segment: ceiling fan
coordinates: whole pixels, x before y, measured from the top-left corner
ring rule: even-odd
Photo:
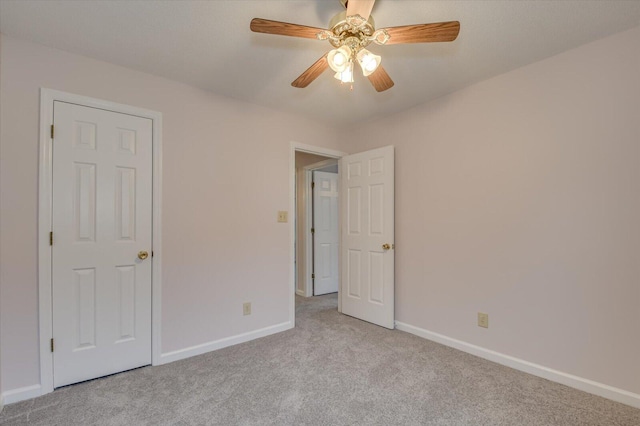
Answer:
[[[460,28],[460,23],[456,21],[410,25],[376,29],[371,12],[375,0],[339,0],[347,9],[331,18],[328,30],[301,25],[258,18],[251,19],[250,29],[254,32],[314,39],[329,41],[334,48],[317,61],[292,82],[292,87],[305,88],[329,67],[337,73],[333,76],[343,83],[353,84],[354,63],[358,61],[363,73],[379,93],[392,87],[394,83],[381,65],[381,57],[370,52],[365,48],[372,42],[379,45],[432,42],[450,42],[457,38]]]

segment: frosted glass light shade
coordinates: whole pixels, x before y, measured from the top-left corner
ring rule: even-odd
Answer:
[[[357,55],[357,59],[362,69],[364,76],[368,76],[374,72],[381,63],[381,57],[372,53],[366,49],[361,49]]]
[[[336,72],[335,76],[333,77],[339,80],[343,83],[352,83],[354,82],[353,75],[353,62],[349,61],[345,70],[341,72]]]
[[[329,65],[331,69],[338,73],[341,73],[347,69],[349,65],[352,53],[351,49],[348,46],[344,45],[339,48],[331,50],[328,54],[327,59]]]

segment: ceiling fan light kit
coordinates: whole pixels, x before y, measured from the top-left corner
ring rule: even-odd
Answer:
[[[344,83],[353,83],[354,62],[358,62],[364,74],[379,93],[390,88],[395,84],[381,65],[381,58],[365,48],[372,43],[379,45],[407,43],[438,42],[448,42],[456,39],[461,25],[456,21],[428,24],[422,24],[385,28],[376,30],[374,20],[370,14],[375,0],[340,0],[347,10],[337,14],[331,19],[328,30],[300,25],[257,18],[252,19],[250,27],[252,31],[261,33],[327,40],[334,48],[318,60],[293,82],[292,87],[305,88],[329,67],[335,72],[334,77]]]

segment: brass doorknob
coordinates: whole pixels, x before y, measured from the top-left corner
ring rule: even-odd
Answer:
[[[148,256],[148,252],[146,251],[140,251],[138,254],[138,258],[141,260],[145,260]]]
[[[387,243],[386,243],[382,245],[382,247],[384,250],[388,250],[391,249],[391,245]]]

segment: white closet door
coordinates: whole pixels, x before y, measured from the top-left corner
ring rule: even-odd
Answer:
[[[152,220],[152,123],[149,119],[57,101],[54,105],[55,137],[53,141],[53,226],[52,267],[54,362],[54,386],[57,387],[151,364],[151,270]]]

